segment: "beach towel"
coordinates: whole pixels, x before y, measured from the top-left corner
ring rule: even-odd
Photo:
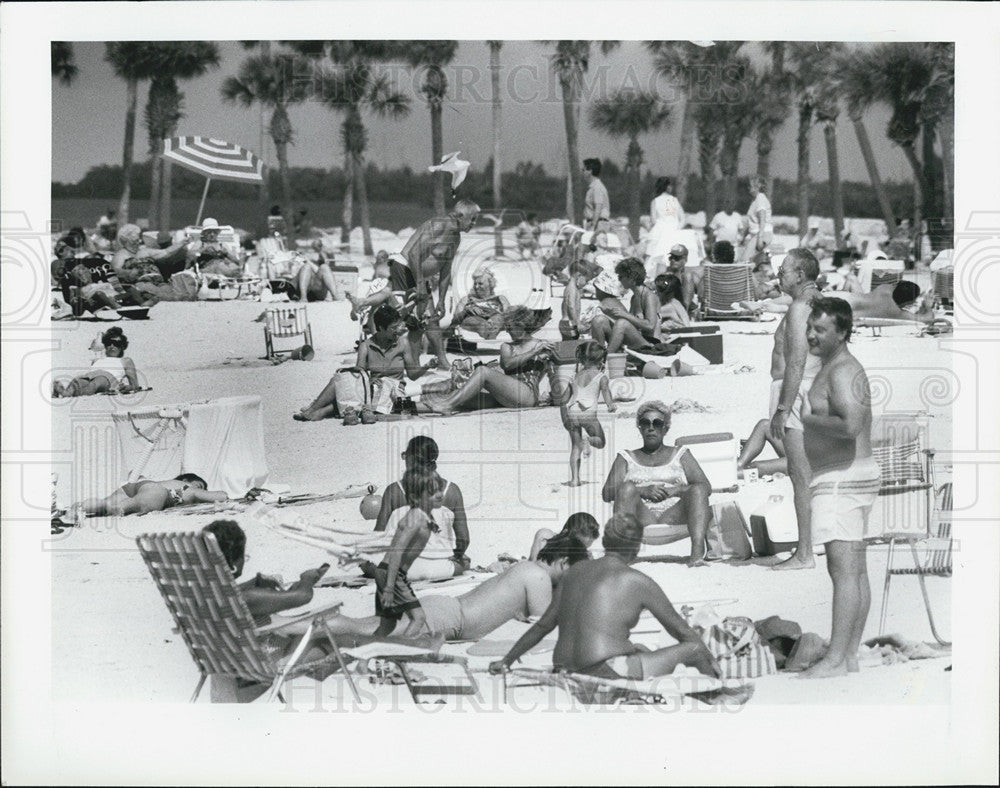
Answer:
[[[263,438],[263,419],[260,396],[226,398],[191,405],[188,417],[187,434],[184,443],[183,468],[204,478],[210,490],[223,490],[232,497],[242,496],[249,488],[263,486],[268,477]]]

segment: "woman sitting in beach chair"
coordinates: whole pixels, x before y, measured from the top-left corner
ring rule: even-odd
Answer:
[[[504,326],[503,313],[511,307],[505,296],[496,294],[496,277],[487,267],[480,267],[473,275],[473,284],[472,291],[461,299],[456,305],[451,320],[451,325],[456,325],[471,331],[488,340],[495,339]]]

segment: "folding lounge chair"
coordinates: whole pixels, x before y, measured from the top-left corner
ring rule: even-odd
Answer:
[[[306,304],[289,304],[287,305],[271,305],[266,308],[264,329],[266,350],[266,358],[273,359],[277,354],[274,345],[274,339],[284,339],[302,336],[306,345],[313,347],[311,325],[308,320]],[[290,348],[283,352],[289,352]]]
[[[933,635],[941,644],[948,644],[938,635],[929,601],[924,578],[928,576],[949,577],[951,573],[951,484],[943,485],[937,528],[932,530],[934,514],[933,450],[926,447],[926,427],[922,414],[905,413],[881,419],[873,432],[873,454],[881,469],[881,486],[870,526],[870,538],[889,542],[879,632],[883,634],[887,612],[891,579],[893,575],[917,575]],[[896,567],[893,562],[896,545],[909,544],[913,568]],[[917,542],[926,546],[924,562],[918,559]]]
[[[754,299],[753,279],[753,264],[710,264],[706,263],[702,282],[703,300],[702,311],[704,320],[759,320],[759,316],[751,311],[734,308],[733,304],[743,301],[750,301]]]
[[[146,534],[136,538],[139,550],[201,674],[190,702],[197,700],[207,676],[214,675],[271,685],[268,700],[278,696],[283,682],[301,675],[324,676],[336,669],[343,671],[356,700],[360,702],[360,696],[337,643],[323,620],[324,611],[262,627],[257,627],[213,535],[199,532]],[[311,622],[289,659],[265,649],[264,636],[304,620]],[[325,636],[332,653],[319,660],[301,662],[316,626]]]

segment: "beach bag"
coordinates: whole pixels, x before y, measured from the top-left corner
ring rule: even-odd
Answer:
[[[701,634],[703,642],[716,659],[719,665],[722,679],[743,679],[775,674],[777,670],[774,655],[768,646],[762,642],[751,619],[746,617],[727,617],[719,623],[711,625],[703,629]]]
[[[359,412],[370,403],[370,395],[369,378],[367,373],[355,367],[341,369],[334,373],[333,377],[338,415],[343,415],[348,407]]]
[[[733,501],[712,505],[712,518],[709,524],[706,537],[708,549],[705,560],[748,560],[752,554],[752,549],[748,534],[748,529],[738,505]]]

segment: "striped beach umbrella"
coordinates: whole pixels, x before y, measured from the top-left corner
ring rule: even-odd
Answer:
[[[188,169],[206,176],[206,182],[199,208],[196,224],[200,224],[202,213],[210,184],[212,179],[225,180],[249,183],[263,181],[263,162],[256,154],[235,144],[213,138],[196,136],[183,136],[164,139],[164,156]]]

